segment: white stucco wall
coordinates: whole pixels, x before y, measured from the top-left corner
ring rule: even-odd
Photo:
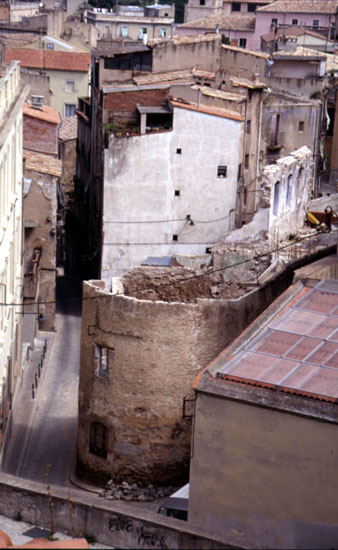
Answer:
[[[122,275],[131,268],[138,265],[149,256],[163,256],[175,254],[205,254],[206,248],[219,241],[233,226],[234,216],[229,212],[235,209],[241,122],[227,118],[181,108],[174,108],[173,130],[126,138],[112,138],[109,147],[105,152],[103,237],[101,278],[110,285],[111,277]],[[227,166],[227,178],[217,177],[218,165]],[[185,219],[189,213],[195,225],[189,225]],[[177,235],[177,241],[173,241],[173,235]],[[175,190],[180,192],[179,196],[175,195]]]

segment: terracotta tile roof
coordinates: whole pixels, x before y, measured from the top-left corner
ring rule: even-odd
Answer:
[[[281,50],[273,53],[273,58],[276,60],[280,59],[281,60],[298,60],[304,58],[311,61],[318,60],[318,61],[326,59],[326,54],[317,50],[312,49],[301,46],[297,46],[294,50],[290,51],[285,51]]]
[[[236,52],[239,52],[243,54],[250,55],[255,57],[259,57],[265,59],[269,58],[271,54],[266,53],[242,48],[234,46],[224,45],[223,43],[222,47],[223,49]]]
[[[194,111],[215,116],[221,117],[241,122],[243,121],[243,117],[237,112],[233,111],[214,108],[207,107],[203,105],[199,107],[193,103],[187,103],[171,100],[171,104],[175,107]]]
[[[332,402],[338,402],[338,281],[322,279],[313,289],[308,289],[307,293],[300,292],[297,299],[290,303],[262,330],[257,330],[253,340],[249,341],[235,356],[224,362],[218,370],[217,378],[249,384]]]
[[[51,50],[44,50],[24,48],[6,48],[6,64],[14,60],[19,60],[22,67],[52,70],[69,71],[84,72],[88,72],[90,67],[91,57],[90,53],[71,52],[67,52]]]
[[[255,15],[239,15],[223,15],[217,16],[215,15],[193,21],[182,24],[179,28],[202,29],[215,30],[218,24],[220,30],[239,30],[254,31],[255,27],[255,22],[256,18]]]
[[[213,80],[216,73],[194,68],[190,69],[178,71],[173,71],[162,73],[150,73],[143,75],[138,75],[133,77],[133,81],[138,85],[143,85],[147,84],[169,82],[186,80],[187,81],[192,81],[194,77],[207,79],[209,80]]]
[[[175,35],[174,37],[166,39],[154,39],[148,41],[149,46],[156,47],[166,46],[164,45],[168,42],[170,42],[177,46],[188,44],[204,42],[211,42],[221,40],[221,37],[219,33],[211,33],[206,35],[207,34],[193,35],[183,36]],[[185,25],[180,25],[181,28]]]
[[[240,103],[246,101],[246,98],[242,95],[236,93],[220,90],[205,86],[193,85],[190,89],[196,90],[200,90],[202,94],[206,96],[235,102]]]
[[[243,78],[235,77],[231,77],[230,80],[233,86],[236,87],[241,87],[251,89],[261,89],[267,86],[266,85],[266,84],[262,82],[256,82],[248,80]]]
[[[52,156],[24,149],[25,164],[25,168],[28,170],[37,171],[35,172],[43,173],[58,177],[61,177],[62,173],[62,161]]]
[[[23,104],[23,113],[24,115],[39,119],[48,122],[56,124],[61,124],[61,119],[60,115],[58,111],[52,107],[45,105],[44,104],[42,110],[32,107],[30,102]]]
[[[291,37],[297,37],[307,35],[315,37],[320,39],[324,42],[329,42],[334,43],[334,41],[316,32],[293,25],[289,27],[283,28],[279,28],[277,31],[277,39],[284,37],[286,38]],[[266,42],[270,42],[275,40],[275,32],[271,32],[261,36],[262,39]]]
[[[338,6],[338,2],[334,0],[278,0],[277,1],[267,5],[263,7],[257,8],[257,13],[264,12],[269,12],[276,13],[280,12],[287,13],[312,13],[335,14]]]
[[[59,138],[64,141],[75,139],[77,138],[77,127],[78,119],[77,114],[73,116],[64,118],[62,121],[59,131]]]

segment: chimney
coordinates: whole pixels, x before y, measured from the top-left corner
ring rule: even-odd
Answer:
[[[43,110],[44,101],[44,96],[36,95],[32,95],[31,98],[31,106],[36,109]]]

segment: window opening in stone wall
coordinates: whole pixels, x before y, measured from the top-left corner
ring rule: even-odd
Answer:
[[[253,3],[249,4],[248,5],[248,10],[246,11],[251,12],[255,12],[257,7],[257,5]]]
[[[176,150],[176,154],[182,154],[182,149],[181,148],[177,148]]]
[[[288,178],[287,179],[287,185],[286,202],[287,206],[291,207],[292,189],[292,174],[289,174]]]
[[[245,157],[245,169],[248,169],[249,167],[249,158],[250,158],[249,154],[246,154]]]
[[[178,236],[179,235],[175,234],[172,236],[173,240],[174,241],[178,241]]]
[[[166,28],[161,28],[160,31],[160,37],[162,38],[166,37]]]
[[[251,133],[251,120],[247,120],[246,123],[246,133],[249,134]]]
[[[242,48],[246,48],[247,40],[246,38],[240,38],[239,41],[239,47]]]
[[[103,378],[108,378],[109,366],[109,360],[114,350],[104,346],[100,346],[95,344],[95,351],[96,363],[97,367],[96,371],[99,376]]]
[[[75,116],[76,105],[74,104],[65,104],[65,117]]]
[[[280,186],[280,182],[276,182],[275,186],[274,187],[274,192],[273,209],[273,213],[276,217],[278,215],[279,205],[279,198]]]
[[[240,2],[233,2],[232,5],[232,11],[239,12],[241,8],[241,6]]]
[[[313,20],[313,27],[318,27],[319,25],[319,20],[315,19],[317,20]]]
[[[94,454],[103,458],[107,458],[108,438],[108,431],[106,427],[102,423],[98,422],[92,422],[90,426],[90,440],[89,451]]]
[[[200,0],[200,5],[203,6],[205,5],[205,0]]]
[[[276,18],[272,18],[271,21],[271,26],[277,26],[278,24],[278,19]]]
[[[180,196],[180,190],[175,190],[175,196]]]
[[[121,36],[124,37],[128,37],[128,27],[126,26],[122,26],[121,31]]]
[[[298,131],[300,132],[304,132],[304,120],[303,122],[302,120],[298,122]]]
[[[294,26],[298,25],[298,19],[292,19],[292,25],[296,25]]]
[[[217,171],[217,177],[220,178],[226,178],[227,176],[227,166],[221,165],[219,165]]]

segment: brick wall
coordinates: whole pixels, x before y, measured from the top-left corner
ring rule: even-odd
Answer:
[[[58,151],[58,138],[57,125],[49,122],[33,118],[25,115],[24,117],[23,132],[23,147],[27,149],[50,154],[57,155]]]

